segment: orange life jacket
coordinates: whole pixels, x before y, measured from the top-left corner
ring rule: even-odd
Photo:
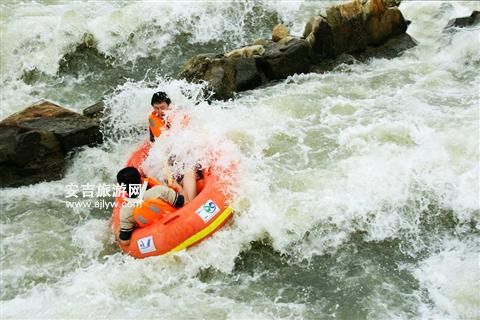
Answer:
[[[168,128],[168,123],[166,124],[164,120],[160,117],[157,115],[155,111],[153,111],[149,116],[148,120],[149,124],[149,128],[151,132],[155,138],[158,138],[162,132],[162,130],[165,130],[165,128]]]
[[[165,216],[177,210],[177,209],[168,203],[162,200],[157,198],[149,199],[142,202],[139,206],[134,209],[133,216],[135,220],[139,227],[144,227],[149,225],[161,219]],[[157,185],[162,184],[151,178],[145,178],[142,180],[148,182],[147,189]]]
[[[158,138],[165,129],[169,129],[171,125],[175,122],[175,115],[171,115],[165,120],[161,117],[158,116],[155,111],[152,111],[152,112],[149,116],[148,120],[149,124],[149,128],[154,138]],[[189,119],[188,115],[182,112],[183,113],[180,113],[181,120],[180,125],[181,123],[182,127],[186,127],[189,123]]]

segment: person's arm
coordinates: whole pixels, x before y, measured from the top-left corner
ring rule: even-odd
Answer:
[[[135,222],[133,218],[133,208],[127,207],[122,207],[120,210],[120,229],[118,235],[118,240],[121,245],[129,245],[131,237],[135,228]]]
[[[130,240],[133,233],[134,228],[130,229],[132,230],[128,230],[120,229],[120,230],[118,238],[120,244],[126,246],[130,244]]]
[[[130,240],[119,240],[119,243],[124,246],[128,246],[130,244]]]
[[[195,198],[197,194],[196,183],[196,174],[194,170],[188,169],[186,170],[185,170],[183,179],[182,183],[183,187],[183,194],[185,197],[185,203],[189,203],[190,202]]]

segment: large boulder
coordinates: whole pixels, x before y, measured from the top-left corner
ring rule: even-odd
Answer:
[[[368,37],[368,45],[373,46],[377,46],[382,44],[389,39],[390,39],[406,32],[408,24],[401,12],[398,8],[394,7],[393,8],[389,8],[376,14],[371,14],[366,18],[365,25]],[[372,0],[368,3],[374,3],[374,1]]]
[[[312,17],[306,25],[303,36],[309,43],[312,48],[313,55],[320,59],[327,58],[331,58],[345,53],[349,54],[363,52],[370,46],[378,46],[384,43],[389,39],[405,33],[408,25],[401,12],[397,7],[388,7],[383,0],[369,0],[363,3],[359,0],[354,1],[332,7],[327,10],[326,17],[318,16]]]
[[[226,57],[222,55],[205,54],[196,56],[187,61],[180,74],[180,77],[185,78],[191,81],[204,81],[208,82],[209,88],[214,91],[214,98],[219,99],[227,99],[231,97],[234,91],[236,91],[235,78],[235,58]]]
[[[42,181],[47,181],[56,180],[62,178],[64,173],[64,155],[61,149],[59,142],[53,133],[45,130],[34,130],[23,132],[17,128],[8,127],[0,123],[0,187],[14,187],[32,184]]]
[[[308,72],[310,63],[310,48],[306,40],[291,37],[287,37],[278,42],[267,45],[265,52],[261,57],[257,58],[259,64],[263,72],[269,80],[277,80],[284,79],[291,75],[296,74],[304,73]]]
[[[102,141],[102,136],[100,132],[98,122],[54,104],[46,101],[42,101],[12,115],[0,122],[0,187],[13,187],[35,183],[42,181],[51,181],[63,177],[64,169],[64,156],[75,148],[85,145],[93,145]]]
[[[306,40],[290,37],[286,37],[277,42],[269,41],[237,49],[221,55],[204,54],[193,57],[183,66],[179,76],[193,82],[206,81],[214,92],[214,99],[228,99],[232,97],[234,92],[238,92],[255,88],[271,80],[283,79],[296,73],[308,72],[310,48]]]
[[[180,77],[185,78],[190,81],[196,81],[194,82],[204,81],[208,82],[209,87],[214,93],[214,98],[223,100],[231,98],[234,92],[251,89],[261,84],[263,76],[259,71],[254,57],[262,54],[265,50],[262,45],[254,45],[234,50],[223,55],[205,54],[196,56],[187,61],[180,73]]]
[[[368,36],[366,31],[362,12],[363,8],[359,0],[355,0],[351,2],[329,8],[326,13],[326,20],[333,38],[332,49],[335,55],[335,56],[344,53],[358,52],[366,49],[368,42]],[[323,39],[317,39],[317,41],[323,41]]]

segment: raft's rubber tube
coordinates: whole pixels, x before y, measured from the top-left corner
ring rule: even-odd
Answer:
[[[189,203],[176,211],[166,215],[165,217],[151,225],[135,229],[128,246],[119,245],[123,251],[136,258],[142,258],[180,251],[198,243],[211,235],[225,224],[232,216],[232,210],[228,205],[231,195],[226,193],[227,188],[219,177],[209,169],[203,171],[204,185],[199,194]],[[127,166],[139,167],[148,154],[151,144],[146,142],[135,151],[127,162]],[[115,235],[119,232],[119,216],[122,199],[118,196],[115,200],[117,204],[112,213],[112,228]],[[234,174],[231,169],[228,174]]]

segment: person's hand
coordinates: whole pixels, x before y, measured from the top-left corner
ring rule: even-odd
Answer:
[[[183,193],[183,189],[181,185],[174,179],[173,178],[170,182],[169,180],[168,186],[173,189],[178,193],[182,194]]]

